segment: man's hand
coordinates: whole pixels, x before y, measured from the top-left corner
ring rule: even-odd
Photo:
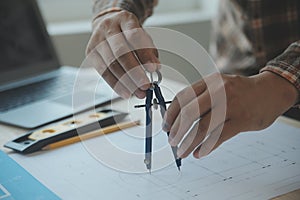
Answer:
[[[132,93],[139,98],[145,98],[145,92],[150,86],[150,82],[144,71],[152,72],[156,71],[159,67],[158,53],[149,35],[142,29],[138,20],[134,14],[126,11],[119,11],[106,14],[96,19],[93,24],[93,32],[87,47],[87,54],[92,54],[91,58],[97,60],[93,63],[97,63],[96,69],[106,81],[118,94],[124,98],[129,98]]]
[[[298,97],[298,93],[295,87],[286,80],[270,72],[264,72],[258,75],[250,77],[246,77],[216,74],[209,76],[178,93],[166,113],[163,127],[165,131],[170,131],[169,142],[172,146],[180,145],[178,151],[178,157],[185,158],[193,151],[194,158],[199,158],[208,154],[230,138],[241,132],[259,130],[263,129],[271,125],[275,119],[293,105],[295,104]],[[214,117],[212,117],[212,113],[217,113]]]

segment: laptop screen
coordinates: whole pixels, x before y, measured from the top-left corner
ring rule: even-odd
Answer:
[[[33,0],[1,0],[0,3],[0,67],[0,84],[10,82],[39,74],[43,72],[49,71],[52,69],[56,69],[59,65],[52,44],[45,28],[44,23],[39,12],[36,2]]]

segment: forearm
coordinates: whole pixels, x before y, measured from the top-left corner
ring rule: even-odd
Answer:
[[[291,85],[295,87],[298,92],[298,98],[296,103],[298,102],[299,104],[300,84],[300,41],[297,41],[289,46],[285,52],[271,61],[267,63],[266,67],[261,70],[261,72],[269,71],[274,73],[287,80],[290,84]]]
[[[151,16],[153,12],[153,8],[157,5],[158,0],[94,0],[94,4],[93,8],[94,18],[96,18],[101,15],[107,12],[109,12],[121,10],[126,10],[135,14],[139,20],[141,24],[150,16]]]
[[[256,99],[259,96],[263,97],[263,102],[261,102],[261,106],[263,111],[267,113],[273,113],[274,117],[277,117],[283,114],[298,102],[299,93],[296,87],[292,84],[287,79],[283,78],[277,74],[270,71],[265,71],[257,75],[250,77],[255,79],[258,90],[255,90],[259,93],[255,94]]]

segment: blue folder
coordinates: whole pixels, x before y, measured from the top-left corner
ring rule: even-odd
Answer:
[[[3,200],[38,200],[52,200],[61,199],[57,195],[52,192],[42,184],[17,163],[6,154],[2,151],[0,151],[0,199]]]

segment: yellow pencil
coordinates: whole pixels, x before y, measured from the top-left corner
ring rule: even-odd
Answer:
[[[131,122],[125,122],[113,125],[88,133],[78,136],[73,137],[63,140],[50,144],[44,147],[43,150],[49,150],[58,148],[72,144],[85,140],[96,137],[106,134],[112,133],[116,131],[128,128],[139,125],[140,123],[140,121],[135,121]]]

